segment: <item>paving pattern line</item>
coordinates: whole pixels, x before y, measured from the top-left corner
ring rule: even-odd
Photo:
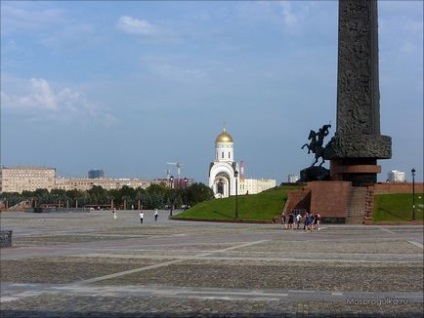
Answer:
[[[258,240],[260,241],[256,241],[243,244],[229,247],[221,249],[215,250],[208,252],[202,253],[197,256],[193,257],[195,258],[199,258],[211,255],[216,253],[220,253],[228,251],[245,247],[255,245],[260,244],[271,241],[269,240]]]
[[[359,258],[341,258],[340,255],[334,255],[332,259],[323,254],[322,258],[318,258],[316,253],[313,258],[293,257],[268,257],[264,256],[258,257],[220,256],[199,255],[191,256],[187,256],[177,255],[173,256],[169,255],[144,255],[122,254],[89,253],[91,254],[72,255],[78,257],[105,258],[130,259],[153,259],[158,260],[162,259],[185,260],[202,259],[208,261],[250,261],[258,259],[265,262],[277,262],[281,263],[290,262],[294,262],[332,263],[352,263],[350,262],[367,264],[371,263],[376,264],[386,264],[390,263],[397,264],[409,264],[411,263],[422,264],[422,256],[415,254],[403,254],[403,259],[384,259],[386,260],[377,259],[382,255],[358,254],[354,254]],[[368,259],[361,259],[360,256],[368,256]],[[406,256],[413,258],[414,259],[405,259]],[[385,257],[390,254],[384,254]]]
[[[133,285],[119,286],[88,286],[66,285],[51,285],[49,286],[40,286],[38,290],[27,291],[10,296],[2,297],[1,302],[15,301],[28,297],[38,296],[42,294],[64,294],[69,296],[112,297],[116,298],[125,297],[159,297],[209,300],[207,299],[222,300],[265,301],[313,301],[336,302],[356,302],[401,303],[422,303],[423,296],[423,292],[346,292],[311,290],[290,290],[244,289],[184,287],[166,286],[153,286],[145,285],[137,286]]]
[[[105,296],[106,293],[111,296],[120,297],[126,297],[129,295],[159,296],[164,297],[187,298],[235,300],[239,299],[262,300],[270,301],[271,299],[276,300],[289,296],[289,293],[276,291],[254,290],[241,290],[237,289],[233,290],[225,289],[200,288],[174,287],[167,287],[160,288],[156,286],[151,287],[147,286],[114,286],[112,294],[110,286],[67,286],[51,288],[45,292],[59,291],[67,293],[80,295],[85,294],[92,296]]]
[[[415,246],[420,247],[418,248],[424,249],[424,248],[423,244],[413,241],[407,241],[410,243]]]
[[[79,286],[96,282],[109,279],[123,276],[144,271],[158,268],[167,266],[178,263],[184,262],[187,259],[175,259],[173,260],[157,264],[146,266],[139,268],[111,274],[93,278],[73,283],[70,285],[77,285]],[[215,250],[210,252],[198,254],[199,255],[195,255],[190,259],[198,259],[216,253],[218,253],[245,247],[257,244],[259,244],[269,241],[267,240],[261,240],[259,241],[251,242],[222,249]]]
[[[37,291],[25,291],[13,294],[14,295],[4,296],[0,296],[0,303],[12,302],[15,301],[25,298],[38,296],[45,292],[45,290],[39,290]]]
[[[384,227],[377,227],[381,230],[387,232],[391,234],[396,234],[396,233]]]

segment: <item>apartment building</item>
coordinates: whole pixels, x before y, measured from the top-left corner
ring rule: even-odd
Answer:
[[[276,187],[276,180],[274,179],[251,179],[245,178],[247,179],[240,179],[239,189],[238,190],[238,194],[256,194],[272,188]]]
[[[110,178],[57,178],[55,186],[56,189],[69,190],[74,190],[85,191],[89,190],[94,186],[100,186],[106,190],[115,190],[122,188],[123,186],[127,186],[131,188],[140,188],[138,187],[145,189],[153,183],[149,181],[136,178],[116,178],[118,179]]]
[[[38,189],[46,189],[50,191],[55,188],[56,173],[56,169],[52,168],[43,167],[21,166],[16,167],[0,167],[0,192],[16,192],[21,193],[24,191],[34,191]]]

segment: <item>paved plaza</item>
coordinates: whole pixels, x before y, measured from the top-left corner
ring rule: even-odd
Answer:
[[[244,224],[176,221],[168,219],[168,211],[160,211],[158,222],[154,221],[154,211],[145,211],[144,223],[140,224],[137,211],[118,211],[116,220],[110,211],[90,212],[30,213],[4,212],[0,214],[2,230],[13,230],[13,248],[1,248],[1,317],[336,317],[423,317],[423,226],[409,226],[322,225],[320,231],[285,230],[278,224]]]

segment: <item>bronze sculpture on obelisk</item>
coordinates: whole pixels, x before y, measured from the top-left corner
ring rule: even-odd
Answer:
[[[378,29],[377,0],[339,0],[338,58],[337,95],[337,124],[335,136],[330,140],[325,149],[324,158],[331,161],[330,166],[330,176],[331,180],[351,181],[354,186],[360,186],[375,183],[377,179],[377,174],[381,172],[381,167],[377,165],[377,159],[391,159],[391,137],[380,135],[380,104],[378,54]]]

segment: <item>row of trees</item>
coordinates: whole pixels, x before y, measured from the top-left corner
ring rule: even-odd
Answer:
[[[213,198],[213,191],[208,187],[201,183],[195,183],[184,188],[176,189],[169,188],[164,184],[153,184],[145,189],[141,188],[132,188],[127,186],[114,190],[106,190],[99,186],[94,186],[88,191],[54,189],[50,191],[43,189],[38,189],[35,191],[25,191],[22,193],[2,193],[0,199],[10,207],[23,201],[29,200],[34,203],[35,207],[39,207],[43,205],[52,205],[66,207],[109,206],[113,203],[114,207],[122,209],[140,208],[147,209],[161,209],[172,206],[176,208],[184,206],[193,206],[199,203]]]

